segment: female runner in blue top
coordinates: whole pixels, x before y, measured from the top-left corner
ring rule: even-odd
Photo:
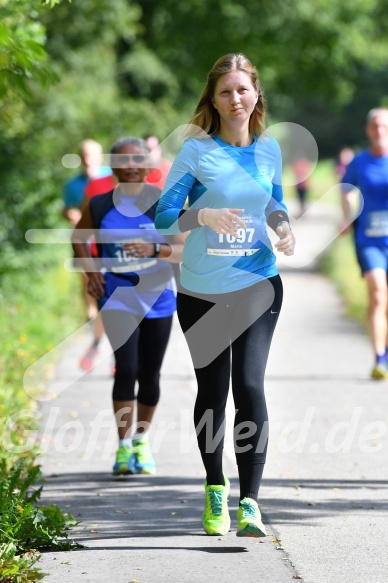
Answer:
[[[90,199],[75,230],[72,238],[74,251],[88,277],[88,292],[97,298],[105,330],[115,354],[116,368],[113,389],[113,405],[119,432],[119,445],[113,470],[114,474],[139,473],[155,474],[155,463],[150,450],[148,432],[159,398],[159,376],[170,333],[173,314],[176,308],[176,289],[172,263],[181,261],[184,236],[164,237],[155,230],[154,220],[156,206],[161,190],[146,184],[148,150],[144,141],[136,138],[125,138],[112,145],[112,166],[119,183],[114,191]],[[94,232],[100,256],[100,264],[96,264],[91,256],[86,242]],[[136,381],[138,381],[137,408],[137,422],[133,438],[131,434],[133,425]]]
[[[236,414],[234,423],[235,449],[240,481],[240,503],[237,515],[237,536],[266,536],[257,503],[257,497],[266,456],[268,423],[263,380],[270,344],[282,303],[282,287],[266,226],[275,230],[280,239],[275,245],[277,250],[289,255],[293,254],[295,241],[290,228],[281,185],[281,155],[279,145],[274,139],[262,136],[265,123],[265,105],[256,69],[243,54],[229,54],[218,60],[209,74],[207,83],[189,127],[189,135],[173,164],[157,208],[156,227],[163,234],[190,232],[184,245],[181,285],[177,300],[178,317],[187,340],[193,361],[198,385],[194,416],[199,448],[206,471],[205,504],[202,520],[205,531],[211,535],[225,534],[231,525],[227,504],[229,482],[222,469],[222,458],[226,401],[231,377]]]

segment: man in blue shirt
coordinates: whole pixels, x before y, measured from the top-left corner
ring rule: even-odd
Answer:
[[[112,174],[111,168],[102,166],[102,156],[103,152],[101,144],[91,139],[86,139],[80,145],[80,156],[83,169],[81,173],[67,181],[64,188],[64,202],[63,215],[65,219],[75,226],[80,218],[81,215],[80,208],[84,198],[86,186],[91,178],[101,178]]]
[[[362,197],[360,204],[361,211],[354,224],[354,233],[357,259],[366,282],[368,293],[368,310],[367,321],[375,356],[375,365],[370,373],[373,379],[388,379],[388,352],[387,348],[388,328],[387,314],[388,304],[388,288],[387,284],[388,268],[388,108],[374,108],[367,115],[366,133],[370,143],[370,148],[357,154],[349,165],[342,180],[342,205],[344,216],[342,232],[347,229],[351,219],[351,191],[355,186],[360,190]]]

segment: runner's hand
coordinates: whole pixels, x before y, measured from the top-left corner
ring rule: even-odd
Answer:
[[[275,244],[276,249],[281,252],[288,256],[293,255],[296,241],[288,222],[284,221],[276,228],[276,232],[281,239]]]
[[[230,234],[237,237],[238,233],[238,227],[246,228],[245,223],[236,215],[243,213],[245,209],[230,209],[226,208],[218,209],[205,208],[202,214],[202,219],[205,225],[209,227],[213,230],[221,234]]]
[[[145,242],[140,240],[138,241],[134,241],[124,244],[123,248],[128,251],[132,256],[137,258],[152,257],[155,251],[155,247],[153,243]]]
[[[101,298],[104,294],[104,289],[105,279],[103,274],[99,272],[86,272],[87,282],[87,292],[93,297],[97,299]]]

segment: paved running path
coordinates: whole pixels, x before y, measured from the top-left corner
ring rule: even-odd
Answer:
[[[342,304],[331,283],[315,272],[315,255],[334,237],[337,218],[332,210],[315,205],[306,221],[299,221],[294,228],[298,241],[297,259],[279,261],[286,296],[268,364],[266,388],[270,417],[270,448],[259,502],[270,534],[266,539],[239,539],[235,536],[238,487],[230,429],[234,407],[228,403],[228,430],[225,453],[225,470],[231,479],[230,505],[233,529],[223,537],[208,537],[203,533],[200,520],[203,502],[203,471],[192,428],[192,412],[195,396],[195,384],[187,348],[176,321],[163,369],[161,402],[155,419],[153,443],[158,469],[156,477],[136,476],[113,478],[110,472],[117,443],[110,402],[111,385],[109,348],[105,342],[100,364],[90,373],[81,377],[76,362],[90,340],[86,334],[77,334],[57,368],[57,375],[48,388],[50,399],[40,404],[46,423],[42,423],[43,471],[47,480],[42,501],[56,503],[82,521],[70,535],[85,546],[74,552],[51,552],[43,554],[40,567],[51,574],[44,579],[49,583],[81,582],[146,583],[284,583],[303,578],[305,582],[386,583],[388,572],[386,520],[388,501],[387,460],[388,384],[368,380],[371,361],[369,342],[358,325],[344,318]]]

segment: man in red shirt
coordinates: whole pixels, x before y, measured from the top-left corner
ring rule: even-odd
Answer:
[[[169,172],[172,165],[169,161],[162,158],[162,150],[158,138],[154,135],[146,135],[144,139],[149,150],[152,167],[146,177],[145,182],[162,190]]]

